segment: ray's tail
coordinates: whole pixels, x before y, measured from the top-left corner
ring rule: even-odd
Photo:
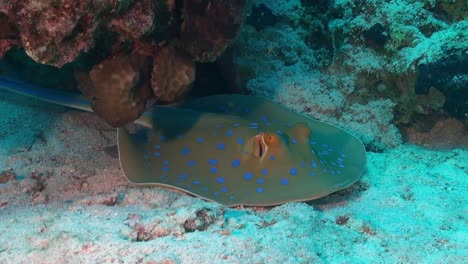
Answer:
[[[82,96],[64,92],[58,90],[54,90],[40,87],[6,77],[1,76],[0,79],[0,93],[2,89],[3,90],[9,91],[14,93],[48,102],[69,107],[86,111],[93,112],[90,105],[90,101],[82,97]]]

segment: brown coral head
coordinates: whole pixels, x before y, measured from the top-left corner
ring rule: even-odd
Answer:
[[[149,82],[147,81],[148,63],[147,59],[137,55],[116,55],[94,66],[89,74],[83,73],[76,73],[75,75],[79,84],[79,89],[83,91],[92,102],[91,106],[95,113],[104,119],[114,127],[118,127],[135,120],[143,113],[146,105],[146,101],[151,93]]]
[[[185,0],[182,13],[183,21],[180,35],[180,39],[184,48],[196,61],[205,62],[210,62],[215,60],[226,48],[238,33],[243,20],[247,12],[250,2],[247,0]]]
[[[160,51],[160,53],[154,58],[151,80],[151,85],[154,93],[157,99],[158,100],[163,103],[171,103],[180,100],[189,90],[195,78],[195,65],[189,56],[171,47],[166,47]]]

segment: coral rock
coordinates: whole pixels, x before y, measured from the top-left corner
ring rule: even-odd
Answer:
[[[249,8],[249,1],[245,0],[185,0],[182,11],[183,21],[180,36],[183,48],[197,61],[204,62],[210,62],[215,60],[226,48],[237,34]]]
[[[19,39],[17,35],[17,31],[16,30],[5,14],[0,13],[0,59],[2,59],[4,55],[11,47],[16,46],[19,44]]]
[[[188,55],[182,53],[171,47],[166,47],[160,51],[160,53],[155,57],[152,71],[151,84],[153,91],[157,99],[162,102],[174,102],[183,97],[189,90],[195,78],[195,65]]]
[[[143,35],[150,32],[153,28],[154,13],[152,12],[152,8],[151,3],[153,2],[149,0],[137,1],[124,15],[123,15],[110,21],[110,28],[120,33],[133,39],[139,39]]]
[[[419,67],[419,73],[417,81],[415,85],[415,92],[418,94],[427,94],[431,95],[431,87],[437,88],[446,98],[444,107],[451,115],[460,119],[465,119],[468,115],[468,107],[466,102],[468,101],[468,53],[464,52],[459,54],[453,54],[442,59],[430,63],[420,64]]]
[[[80,88],[92,101],[92,108],[96,113],[114,127],[118,127],[135,120],[143,113],[146,105],[146,101],[150,96],[151,92],[149,84],[146,80],[148,64],[146,59],[139,56],[135,56],[119,55],[106,60],[94,66],[88,75],[84,73],[76,73]]]
[[[10,21],[15,21],[22,44],[27,54],[37,62],[56,66],[60,67],[67,63],[72,61],[83,51],[87,51],[93,44],[93,34],[96,27],[95,16],[93,1],[88,0],[80,1],[56,1],[52,0],[44,1],[39,1],[27,0],[25,1],[16,1],[9,15]]]
[[[440,149],[461,148],[468,148],[468,132],[466,126],[460,121],[454,118],[449,118],[447,119],[441,119],[436,122],[434,126],[427,131],[420,131],[417,125],[412,127],[403,129],[403,133],[405,134],[407,139],[410,143],[415,144],[421,145],[430,148]]]

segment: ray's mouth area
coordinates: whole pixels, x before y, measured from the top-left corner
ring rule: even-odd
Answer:
[[[268,151],[268,146],[265,142],[265,140],[263,136],[263,134],[260,134],[255,136],[254,145],[254,152],[253,154],[258,158],[263,159],[266,155]]]

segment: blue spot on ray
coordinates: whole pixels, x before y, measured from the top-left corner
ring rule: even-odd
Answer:
[[[156,149],[160,149],[161,146],[156,144],[157,145],[154,145],[155,150]]]
[[[270,160],[273,160],[271,161],[275,160],[275,156],[274,155],[270,155]]]
[[[297,142],[297,140],[295,139],[293,139],[291,140],[292,144],[296,144]]]
[[[247,180],[251,180],[253,178],[253,174],[250,172],[248,172],[244,174],[244,179]]]
[[[210,170],[211,173],[217,173],[218,172],[218,168],[214,167],[211,167]]]
[[[219,162],[215,159],[213,158],[211,159],[207,162],[211,165],[215,165]]]
[[[289,180],[285,178],[281,179],[281,184],[284,185],[288,185],[289,184]]]
[[[200,183],[200,181],[196,180],[194,181],[193,182],[194,185],[199,185]]]
[[[264,179],[263,178],[259,178],[258,180],[257,178],[257,183],[259,184],[263,184],[264,183]]]
[[[191,161],[188,161],[187,165],[190,167],[192,167],[197,163],[193,160],[189,160]]]
[[[197,142],[200,143],[204,142],[204,138],[203,137],[199,137],[198,139],[197,137]]]
[[[188,155],[190,153],[190,149],[188,148],[183,148],[181,152],[182,155]]]
[[[268,169],[267,168],[263,168],[262,170],[262,174],[266,176],[268,173]]]
[[[294,176],[297,175],[297,169],[295,168],[291,168],[290,170],[290,174]]]
[[[222,188],[221,186],[221,191],[225,193],[228,191],[227,187],[223,186]]]
[[[237,138],[237,143],[239,144],[243,144],[244,142],[245,141],[241,138]]]
[[[217,143],[216,146],[217,149],[220,150],[225,150],[225,145],[221,143]]]
[[[225,183],[225,178],[223,177],[217,177],[217,182],[220,183]]]
[[[234,160],[233,160],[231,165],[232,165],[233,168],[236,168],[240,166],[240,160],[236,159]]]
[[[230,137],[231,135],[232,137],[233,131],[232,130],[228,130],[226,133],[226,136]]]
[[[154,152],[154,156],[156,157],[160,157],[161,155],[161,153],[159,152]]]

